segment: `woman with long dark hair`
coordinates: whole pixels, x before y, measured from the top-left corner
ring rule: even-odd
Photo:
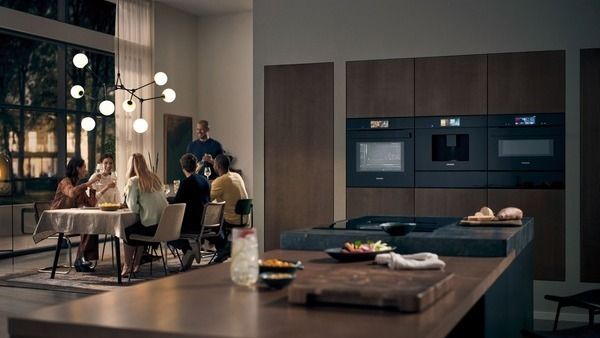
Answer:
[[[75,207],[90,206],[96,206],[96,201],[95,191],[91,188],[99,179],[98,177],[91,179],[85,183],[77,184],[80,180],[87,176],[87,168],[84,160],[78,157],[74,157],[69,160],[66,169],[66,177],[60,181],[53,200],[51,204],[51,209],[66,209]],[[98,260],[98,235],[82,234],[80,243],[77,254],[77,258],[74,264],[77,272],[91,272],[95,271],[91,267],[91,260]],[[89,197],[85,191],[90,187]]]

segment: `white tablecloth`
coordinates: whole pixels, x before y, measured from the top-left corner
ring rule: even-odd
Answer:
[[[134,213],[127,209],[121,209],[117,211],[102,211],[98,209],[80,208],[73,208],[71,209],[65,209],[47,210],[43,212],[37,225],[33,235],[34,242],[37,243],[57,233],[88,234],[111,234],[121,238],[125,238],[124,228],[134,224],[138,221],[138,214]]]

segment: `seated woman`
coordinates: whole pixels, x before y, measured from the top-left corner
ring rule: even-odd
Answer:
[[[95,179],[97,176],[99,179],[96,185],[97,188],[96,197],[98,204],[106,203],[121,204],[119,189],[116,186],[116,178],[112,176],[112,173],[114,165],[114,157],[110,154],[104,154],[101,158],[102,170],[100,173],[96,173],[91,176],[89,180]]]
[[[69,160],[66,169],[66,177],[59,182],[54,198],[51,204],[51,209],[65,209],[84,206],[96,206],[96,200],[95,191],[91,188],[100,178],[90,178],[87,183],[77,185],[78,181],[87,175],[87,168],[84,160],[78,157],[74,157]],[[91,260],[98,260],[98,235],[82,234],[80,244],[78,248],[77,255],[74,265],[77,272],[91,272],[95,271],[91,267]],[[90,192],[89,197],[86,193],[87,188],[90,188]]]
[[[168,204],[164,193],[162,189],[162,183],[158,176],[150,171],[143,156],[139,153],[135,153],[130,157],[127,171],[128,181],[125,188],[126,200],[127,205],[132,212],[139,214],[140,222],[125,228],[126,237],[124,247],[125,260],[122,275],[128,275],[131,271],[136,272],[139,270],[140,262],[144,245],[147,243],[130,240],[131,234],[139,234],[152,237],[155,233],[162,213]],[[136,262],[132,261],[133,252],[137,249]]]

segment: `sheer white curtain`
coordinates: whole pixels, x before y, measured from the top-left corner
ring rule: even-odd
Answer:
[[[120,0],[118,3],[116,29],[115,52],[116,50],[115,66],[116,72],[120,72],[123,85],[128,88],[136,88],[153,81],[152,64],[153,5],[149,0]],[[115,93],[116,117],[116,162],[119,187],[123,187],[127,180],[126,176],[127,163],[131,154],[137,152],[143,154],[147,159],[148,153],[152,154],[153,162],[156,155],[154,140],[154,113],[153,104],[150,100],[142,105],[137,99],[133,99],[137,106],[132,113],[125,112],[122,107],[122,103],[130,97],[126,91],[120,90]],[[140,111],[148,123],[149,127],[145,133],[139,134],[133,130],[133,122],[140,117]],[[153,85],[137,90],[136,95],[145,98],[153,97]]]

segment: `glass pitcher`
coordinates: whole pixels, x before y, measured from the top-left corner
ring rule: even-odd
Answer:
[[[232,228],[232,249],[230,271],[232,281],[236,284],[246,286],[250,286],[256,283],[258,276],[259,269],[258,264],[258,243],[255,229],[239,228]]]

